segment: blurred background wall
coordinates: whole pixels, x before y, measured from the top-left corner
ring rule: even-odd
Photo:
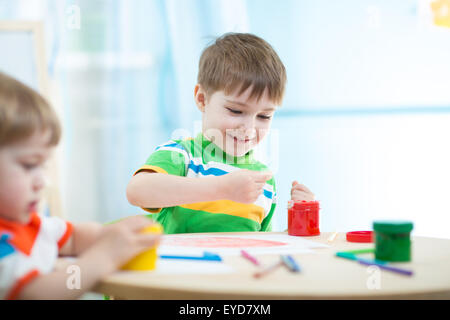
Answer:
[[[52,82],[52,95],[64,121],[64,140],[62,146],[63,202],[67,217],[75,222],[90,220],[105,222],[144,211],[127,204],[125,188],[133,172],[142,164],[157,145],[170,139],[177,128],[194,135],[200,128],[200,117],[193,100],[193,89],[196,83],[198,59],[204,47],[225,32],[252,32],[271,43],[285,64],[288,72],[288,82],[285,100],[273,123],[273,133],[266,141],[270,155],[267,159],[276,176],[278,191],[278,206],[273,226],[274,232],[287,229],[287,203],[292,181],[297,180],[309,187],[321,202],[321,231],[345,231],[370,228],[374,219],[407,219],[415,222],[415,235],[450,237],[450,0],[282,0],[0,0],[0,20],[41,20],[45,22],[48,69]]]

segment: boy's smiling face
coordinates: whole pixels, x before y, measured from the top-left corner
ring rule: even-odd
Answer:
[[[49,130],[41,132],[37,132],[30,137],[22,141],[5,146],[0,148],[0,218],[21,223],[28,223],[31,212],[36,212],[41,193],[44,186],[44,165],[50,154],[52,147],[49,146],[50,134]]]
[[[201,85],[197,85],[194,92],[196,104],[202,113],[202,130],[205,137],[212,141],[229,155],[236,156],[242,156],[257,146],[263,139],[270,129],[273,116],[276,109],[275,103],[270,100],[266,89],[260,98],[250,98],[252,86],[250,87],[240,95],[236,92],[228,95],[221,91],[214,92],[211,96],[207,96]]]

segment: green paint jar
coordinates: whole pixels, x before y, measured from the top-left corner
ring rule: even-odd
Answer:
[[[384,261],[397,262],[406,262],[411,261],[411,245],[410,234],[413,228],[413,223],[408,221],[375,221],[373,224],[373,229],[375,233],[375,259]]]

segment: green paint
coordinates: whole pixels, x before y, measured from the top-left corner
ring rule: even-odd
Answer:
[[[413,228],[413,223],[406,221],[377,221],[372,225],[375,232],[375,258],[378,260],[394,262],[406,262],[411,261],[411,246],[410,233]]]

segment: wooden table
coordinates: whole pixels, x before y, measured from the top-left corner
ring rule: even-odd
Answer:
[[[96,287],[94,291],[125,299],[168,299],[173,300],[184,299],[189,300],[206,299],[210,300],[233,299],[450,299],[450,240],[420,237],[413,237],[412,242],[412,263],[395,263],[396,266],[415,271],[413,276],[406,276],[361,265],[357,262],[335,257],[335,252],[373,247],[373,244],[346,242],[345,233],[339,233],[329,248],[314,249],[314,253],[293,255],[302,267],[302,273],[291,273],[285,268],[280,268],[260,279],[253,278],[256,267],[240,256],[225,256],[223,263],[232,265],[236,272],[227,274],[203,275],[194,274],[180,275],[159,275],[148,272],[117,272],[106,278]],[[264,255],[257,258],[267,265],[279,258],[275,255]],[[306,238],[324,244],[331,233],[323,233],[319,236]],[[253,235],[257,237],[261,233],[225,233],[229,235]]]

